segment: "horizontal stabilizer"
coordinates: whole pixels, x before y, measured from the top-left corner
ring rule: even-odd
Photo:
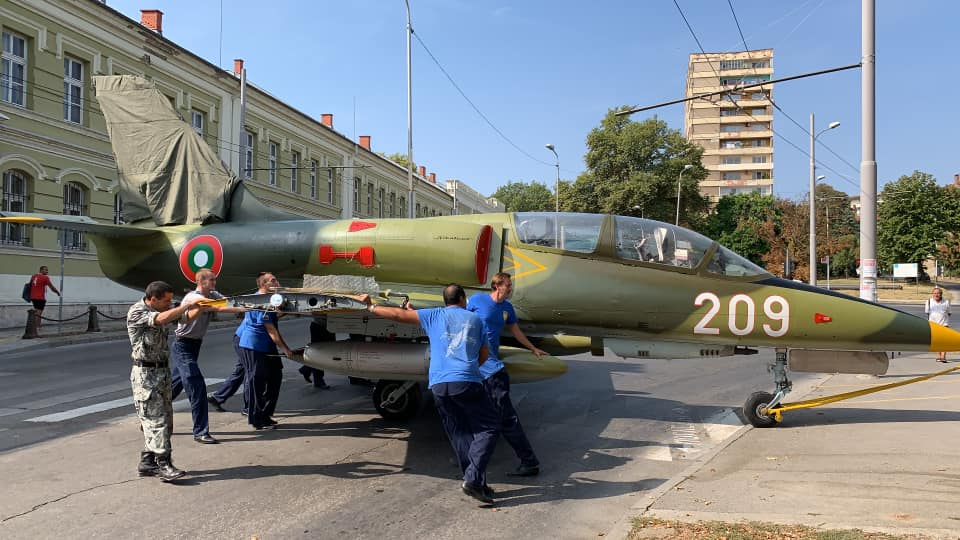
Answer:
[[[153,234],[159,231],[155,229],[124,225],[106,224],[99,222],[88,216],[77,216],[54,214],[26,213],[1,211],[0,216],[0,222],[22,224],[51,229],[76,231],[89,233],[97,235],[111,237],[140,236]]]

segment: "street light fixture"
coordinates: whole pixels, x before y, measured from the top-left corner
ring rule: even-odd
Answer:
[[[679,226],[680,199],[681,191],[681,183],[683,174],[685,171],[693,168],[693,164],[685,164],[679,175],[677,189],[677,197],[676,216],[675,225]]]
[[[817,137],[827,131],[835,128],[839,126],[840,122],[836,121],[829,123],[828,127],[817,133],[815,129],[814,113],[810,114],[810,179],[809,208],[810,212],[809,223],[810,227],[809,240],[809,284],[816,287],[816,266],[817,262],[816,255],[816,228],[815,195],[815,185],[816,181],[824,177],[816,177],[815,152],[815,145]]]
[[[557,153],[553,144],[549,143],[544,147],[553,152],[556,158],[556,184],[555,188],[556,196],[556,212],[559,212],[559,189],[560,177],[559,158]]]

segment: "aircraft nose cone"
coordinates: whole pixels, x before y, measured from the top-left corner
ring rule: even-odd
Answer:
[[[930,327],[930,352],[949,352],[960,351],[960,332],[944,326],[932,322],[928,323]]]

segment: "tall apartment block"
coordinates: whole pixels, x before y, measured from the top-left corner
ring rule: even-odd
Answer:
[[[773,108],[771,103],[772,85],[737,90],[742,86],[771,80],[773,72],[773,49],[765,49],[743,52],[690,54],[685,96],[691,97],[723,90],[732,90],[728,93],[685,102],[685,132],[687,139],[704,147],[703,164],[710,174],[700,185],[701,192],[713,202],[726,195],[755,192],[770,196],[773,186]]]

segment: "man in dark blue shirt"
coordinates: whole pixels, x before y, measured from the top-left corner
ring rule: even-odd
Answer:
[[[478,314],[484,323],[489,347],[489,356],[487,361],[479,368],[484,379],[483,383],[500,417],[500,432],[512,447],[520,460],[520,465],[512,475],[519,476],[533,476],[539,474],[539,462],[521,425],[516,411],[510,398],[510,379],[499,354],[500,337],[503,327],[509,328],[515,339],[535,354],[538,358],[546,353],[533,345],[519,327],[517,318],[512,305],[508,300],[512,293],[512,281],[509,273],[496,273],[491,283],[492,293],[473,295],[467,304],[467,309]]]
[[[486,504],[493,504],[493,491],[486,485],[486,467],[493,453],[499,433],[498,429],[499,419],[483,387],[480,366],[487,358],[487,348],[482,322],[476,314],[466,310],[466,294],[460,285],[450,284],[443,291],[445,307],[417,310],[372,304],[369,297],[364,297],[371,313],[397,322],[422,325],[430,340],[429,384],[446,433],[449,437],[463,474],[462,492]]]

